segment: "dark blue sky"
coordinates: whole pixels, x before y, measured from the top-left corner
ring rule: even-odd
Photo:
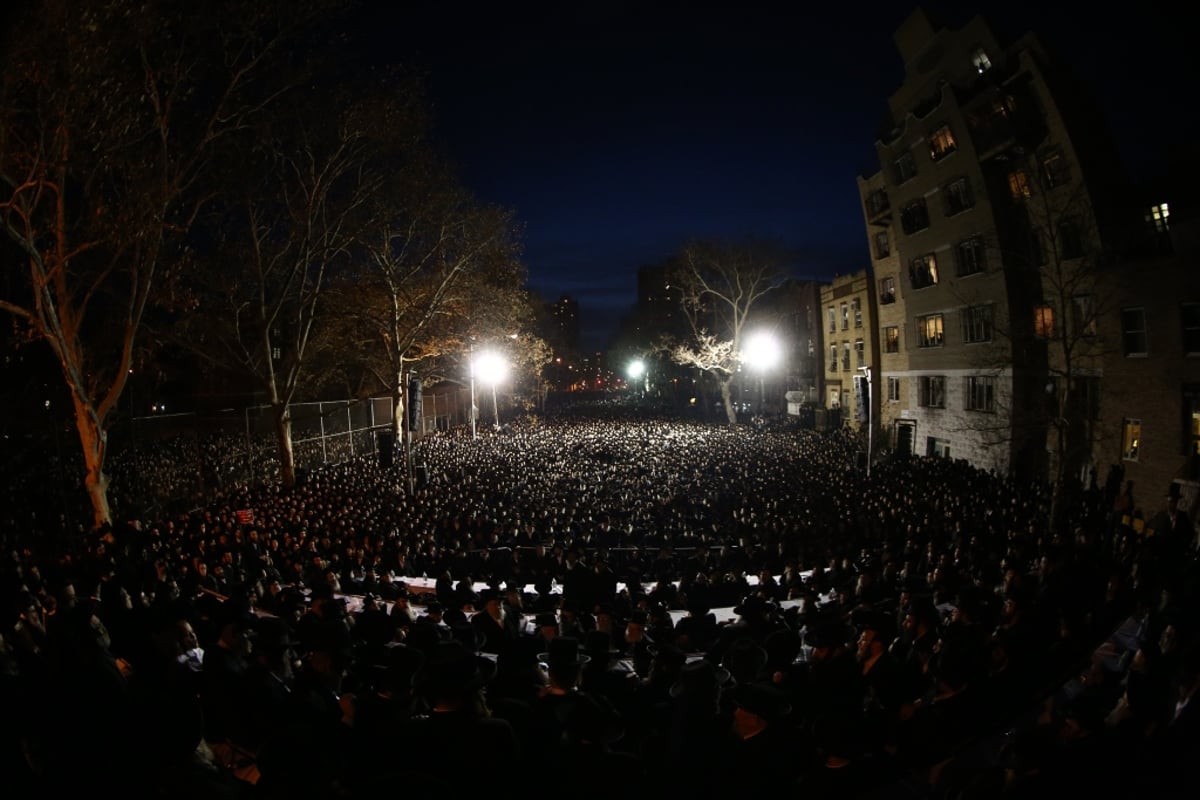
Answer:
[[[797,277],[828,278],[869,264],[855,177],[869,161],[887,97],[903,80],[903,66],[890,37],[914,7],[913,3],[825,3],[818,9],[747,3],[719,10],[672,4],[434,4],[380,12],[378,31],[393,54],[427,70],[439,140],[459,166],[462,177],[481,199],[514,209],[524,228],[524,258],[533,288],[549,300],[568,293],[579,301],[586,346],[600,347],[635,300],[637,267],[664,259],[692,237],[767,237],[781,240],[801,254]],[[1032,2],[929,3],[924,8],[953,27],[979,11],[1004,35],[1034,30],[1093,86],[1132,172],[1142,178],[1154,168],[1164,146],[1195,131],[1196,112],[1187,96],[1172,95],[1200,74],[1180,21],[1141,3],[1136,14],[1093,3],[1046,9]]]

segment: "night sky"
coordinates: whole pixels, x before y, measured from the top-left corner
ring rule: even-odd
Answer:
[[[585,347],[600,348],[635,301],[637,267],[665,259],[692,237],[779,239],[800,254],[796,276],[823,279],[865,267],[869,260],[855,177],[874,157],[873,143],[890,94],[903,80],[903,66],[890,37],[914,5],[878,3],[828,3],[817,9],[746,3],[720,10],[628,3],[493,4],[486,6],[428,3],[413,9],[389,3],[372,12],[373,46],[428,73],[437,137],[479,199],[514,209],[521,224],[531,287],[550,301],[568,293],[580,302]],[[1154,4],[1138,4],[1136,14],[1093,3],[1047,9],[1030,2],[924,3],[931,16],[954,28],[979,11],[1001,35],[1034,30],[1093,87],[1133,176],[1146,179],[1159,169],[1166,148],[1192,135],[1197,121],[1189,78],[1200,75],[1183,23]]]

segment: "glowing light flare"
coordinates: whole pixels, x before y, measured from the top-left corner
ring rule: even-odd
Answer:
[[[483,382],[494,386],[504,380],[509,370],[508,362],[501,356],[493,352],[484,352],[477,355],[473,361],[473,374]]]
[[[761,332],[750,335],[746,340],[742,353],[743,361],[756,370],[764,371],[770,369],[779,364],[782,359],[782,347],[777,338],[769,333]]]

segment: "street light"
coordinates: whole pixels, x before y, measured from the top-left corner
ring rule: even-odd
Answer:
[[[770,333],[764,332],[757,332],[747,337],[742,353],[742,360],[758,373],[760,385],[760,394],[759,413],[762,413],[765,402],[764,375],[766,371],[776,366],[782,360],[782,348],[778,339]]]
[[[644,385],[643,394],[648,393],[649,381],[649,377],[647,368],[645,362],[641,359],[636,359],[628,366],[628,375],[636,384],[640,378],[644,378]]]
[[[508,364],[503,357],[496,353],[488,351],[480,354],[474,358],[472,376],[476,375],[486,383],[490,383],[492,391],[494,425],[498,430],[499,426],[497,394],[497,384],[508,374]]]

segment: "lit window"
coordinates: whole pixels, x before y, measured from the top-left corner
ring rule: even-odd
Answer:
[[[886,277],[879,280],[880,304],[884,305],[894,303],[896,299],[895,284],[895,277]]]
[[[1140,419],[1130,419],[1126,418],[1123,423],[1122,442],[1122,459],[1129,461],[1138,461],[1139,457],[1141,428]]]
[[[1183,303],[1181,307],[1181,318],[1183,333],[1183,351],[1190,356],[1200,354],[1200,303]]]
[[[918,346],[922,348],[939,347],[944,343],[943,314],[934,314],[916,318],[916,327],[918,339]]]
[[[940,127],[933,133],[930,139],[930,156],[933,161],[937,161],[954,152],[957,148],[956,141],[948,124]]]
[[[935,254],[930,253],[913,259],[910,265],[910,281],[913,289],[921,289],[936,285],[939,277]]]
[[[849,308],[847,303],[841,303],[842,330],[849,330]]]
[[[1054,310],[1053,306],[1047,304],[1039,306],[1034,309],[1034,330],[1036,337],[1044,339],[1048,339],[1054,337],[1055,329]]]
[[[1148,347],[1145,312],[1141,307],[1123,308],[1121,312],[1123,352],[1127,356],[1145,356],[1148,352]]]
[[[1028,199],[1032,195],[1029,179],[1027,173],[1022,169],[1018,169],[1008,174],[1008,181],[1011,195],[1014,200]]]
[[[993,314],[991,305],[970,306],[963,310],[963,341],[969,343],[991,342],[993,327]]]
[[[887,379],[888,395],[888,400],[891,402],[899,402],[900,398],[900,379],[895,377],[890,377]]]
[[[971,62],[976,71],[981,74],[990,69],[992,65],[986,51],[982,48],[978,48],[972,53]]]
[[[1146,214],[1146,220],[1152,227],[1155,232],[1161,233],[1165,233],[1169,231],[1170,213],[1168,203],[1164,203],[1152,206]]]
[[[945,376],[919,376],[918,381],[918,404],[923,407],[940,408],[945,408]]]
[[[899,344],[900,334],[898,326],[888,326],[883,328],[883,344],[885,353],[899,353]]]
[[[957,250],[957,273],[959,277],[980,273],[986,270],[986,259],[984,241],[982,237],[976,236],[959,243]]]
[[[968,410],[987,412],[991,413],[995,411],[995,378],[988,376],[967,376],[965,387],[965,405]]]
[[[945,207],[945,216],[953,216],[974,207],[974,197],[968,180],[964,176],[946,185],[943,190],[943,195]]]

